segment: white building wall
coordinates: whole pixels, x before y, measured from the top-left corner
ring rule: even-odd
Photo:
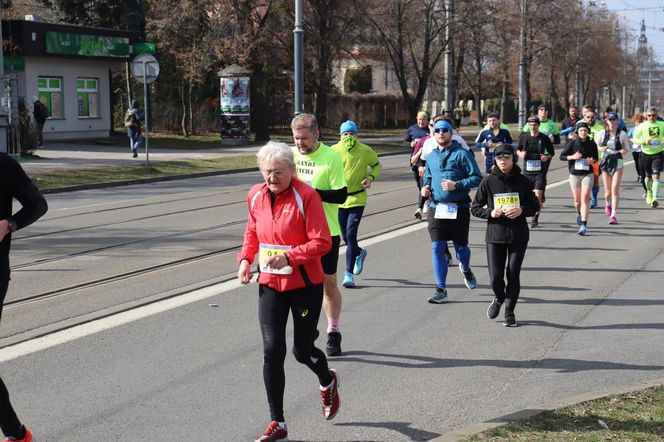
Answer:
[[[82,137],[87,138],[109,136],[111,124],[109,78],[109,68],[121,68],[121,63],[117,63],[106,61],[53,58],[25,57],[25,70],[22,81],[19,74],[19,93],[25,96],[25,102],[32,113],[32,96],[38,95],[38,76],[62,77],[63,117],[58,119],[49,119],[45,122],[43,133],[45,141],[77,138]],[[98,117],[78,117],[77,80],[81,78],[98,78]]]

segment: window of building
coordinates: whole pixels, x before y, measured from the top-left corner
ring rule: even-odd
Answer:
[[[77,92],[78,114],[79,117],[84,117],[95,118],[99,116],[98,109],[98,79],[82,78],[77,78]]]
[[[64,118],[63,111],[62,82],[62,78],[58,77],[38,77],[38,91],[40,100],[44,103],[48,110],[49,118]]]

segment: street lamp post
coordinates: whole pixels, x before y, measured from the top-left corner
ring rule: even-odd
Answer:
[[[526,40],[526,25],[527,5],[526,0],[521,0],[521,18],[520,41],[519,81],[519,129],[525,125],[526,117]]]
[[[294,88],[295,92],[294,103],[294,114],[297,115],[303,112],[303,38],[302,17],[302,0],[295,0],[295,14],[294,41]]]

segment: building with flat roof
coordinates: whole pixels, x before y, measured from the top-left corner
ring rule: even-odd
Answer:
[[[113,131],[112,70],[124,68],[124,63],[130,60],[133,50],[133,44],[137,42],[139,35],[134,32],[23,20],[2,20],[5,76],[12,90],[4,94],[13,97],[10,104],[10,122],[17,114],[15,100],[23,100],[32,114],[32,96],[38,96],[49,112],[49,117],[44,126],[43,132],[45,141],[71,138],[108,136]]]

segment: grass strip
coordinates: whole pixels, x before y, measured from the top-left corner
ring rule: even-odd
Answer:
[[[664,385],[635,392],[611,396],[543,412],[527,420],[511,422],[465,439],[462,442],[499,441],[530,441],[562,442],[573,441],[588,442],[611,441],[664,441]]]

